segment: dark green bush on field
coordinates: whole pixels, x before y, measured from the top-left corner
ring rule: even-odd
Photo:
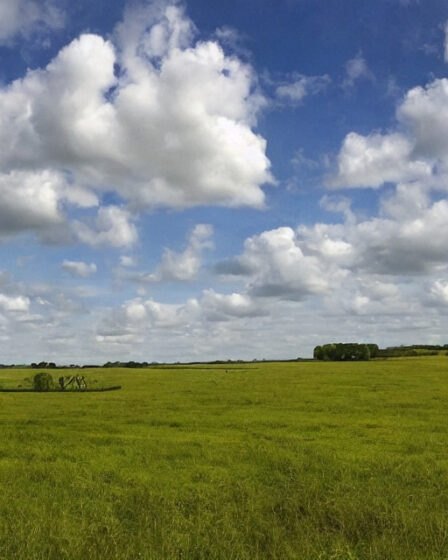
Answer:
[[[49,373],[42,372],[35,375],[33,379],[33,386],[35,391],[43,392],[53,390],[54,388],[54,381],[52,377]]]
[[[371,345],[374,357],[378,351],[377,345],[373,345],[350,343],[333,343],[315,347],[314,352],[314,359],[328,361],[350,361],[369,360],[371,356],[371,349],[369,348]]]

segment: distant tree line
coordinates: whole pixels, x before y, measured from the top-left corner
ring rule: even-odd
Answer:
[[[314,347],[313,357],[315,360],[332,361],[351,361],[368,360],[374,358],[382,358],[405,357],[435,355],[442,353],[448,355],[448,344],[440,345],[431,345],[423,344],[392,346],[381,349],[377,344],[365,343],[331,343]],[[167,362],[147,361],[140,362],[131,360],[132,361],[108,361],[102,365],[96,364],[79,365],[75,364],[65,365],[58,365],[54,362],[43,361],[26,364],[0,364],[0,369],[9,368],[58,369],[113,368],[145,368],[153,366],[171,365]],[[181,363],[176,361],[175,365],[216,364],[237,364],[264,361],[256,359],[252,360],[230,359],[204,362],[197,361]],[[290,360],[279,360],[282,361],[307,361],[307,359],[297,358]]]
[[[432,355],[436,355],[445,350],[448,356],[448,344],[442,345],[417,345],[388,347],[381,350],[376,344],[352,343],[333,343],[314,347],[313,359],[327,361],[351,361],[368,360],[372,358],[406,357]]]
[[[124,362],[117,361],[113,362],[107,362],[101,367],[108,368],[115,368],[119,367],[126,368],[142,368],[147,367],[150,365],[147,361],[141,362],[132,361]],[[154,365],[156,364],[151,364]]]
[[[406,357],[432,355],[436,355],[443,351],[448,351],[448,344],[442,345],[420,345],[416,345],[402,346],[394,346],[379,350],[378,357],[384,357],[382,358],[393,357]]]

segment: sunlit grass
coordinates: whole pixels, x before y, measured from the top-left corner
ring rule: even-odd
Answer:
[[[438,356],[362,363],[279,363],[191,368],[82,370],[91,384],[122,385],[122,390],[111,393],[60,394],[0,393],[0,559],[217,559],[448,559],[448,357]],[[1,370],[0,385],[17,386],[34,373],[30,370]]]

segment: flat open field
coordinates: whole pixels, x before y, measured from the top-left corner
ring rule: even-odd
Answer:
[[[145,369],[81,370],[89,381],[122,386],[122,390],[108,393],[70,394],[1,393],[0,403],[0,558],[9,560],[164,559],[334,559],[448,559],[448,356],[438,356],[359,363],[256,363],[249,365],[181,367]],[[0,385],[15,386],[34,374],[34,370],[0,370]]]

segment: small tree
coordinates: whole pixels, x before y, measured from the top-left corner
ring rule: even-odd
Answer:
[[[321,346],[317,346],[314,348],[313,357],[314,359],[318,360],[322,360],[323,358],[323,351]]]
[[[54,381],[50,373],[42,372],[35,375],[33,379],[33,386],[35,391],[42,392],[49,391],[54,389]]]

